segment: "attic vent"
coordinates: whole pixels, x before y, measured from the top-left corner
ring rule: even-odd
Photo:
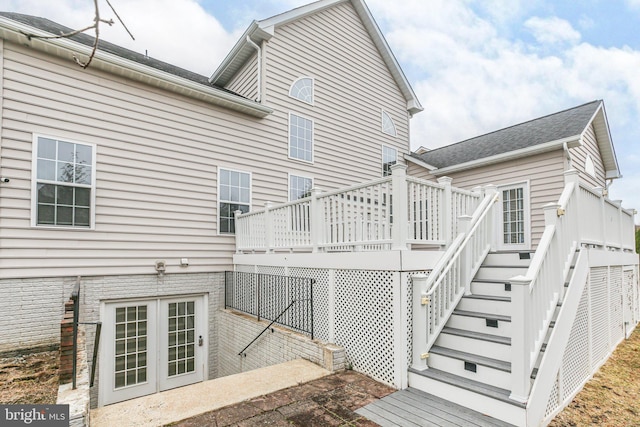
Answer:
[[[585,161],[585,172],[594,178],[596,178],[596,173],[594,163],[592,158],[590,154],[587,154]]]

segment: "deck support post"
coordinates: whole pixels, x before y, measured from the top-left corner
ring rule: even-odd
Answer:
[[[423,353],[427,348],[428,339],[427,334],[428,311],[431,305],[422,303],[424,297],[427,293],[427,281],[428,275],[419,273],[412,276],[413,292],[412,298],[413,302],[413,347],[412,368],[416,370],[424,370],[428,369],[427,359],[423,357]]]

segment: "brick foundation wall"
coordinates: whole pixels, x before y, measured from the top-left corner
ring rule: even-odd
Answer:
[[[244,357],[237,354],[262,331],[270,323],[264,321],[258,322],[255,318],[229,310],[223,310],[219,316],[219,363],[218,372],[219,376],[226,376],[276,364],[300,358],[311,361],[332,371],[337,371],[345,369],[346,363],[344,348],[317,340],[313,340],[309,337],[274,326],[266,332],[246,350]]]
[[[60,344],[59,381],[61,385],[72,381],[73,367],[73,322],[74,304],[71,299],[64,304],[64,314],[60,326]]]
[[[60,323],[64,310],[64,304],[71,294],[76,281],[76,277],[62,277],[58,278],[10,279],[0,280],[0,288],[3,296],[0,300],[0,354],[32,348],[57,346],[60,341]]]

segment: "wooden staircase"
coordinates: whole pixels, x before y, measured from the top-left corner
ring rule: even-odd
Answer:
[[[409,385],[450,401],[515,425],[526,424],[525,404],[509,399],[511,383],[511,302],[509,279],[525,273],[530,264],[531,252],[499,252],[488,255],[471,283],[471,294],[463,297],[430,350],[428,360],[428,369],[422,371],[411,369],[409,373]]]

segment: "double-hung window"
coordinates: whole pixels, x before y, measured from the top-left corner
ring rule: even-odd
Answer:
[[[289,175],[289,200],[293,201],[310,196],[313,182],[312,178],[305,177],[293,175]]]
[[[219,205],[219,233],[230,234],[235,233],[235,226],[234,213],[237,209],[244,213],[249,212],[250,208],[251,190],[251,177],[250,173],[223,169],[219,169],[219,189],[218,193]]]
[[[289,158],[296,159],[308,162],[313,162],[313,121],[298,115],[291,113],[289,117]]]
[[[89,228],[93,226],[95,192],[95,145],[74,142],[41,136],[34,136],[33,165],[33,196],[34,214],[32,218],[32,224],[36,226],[54,226],[80,228]]]
[[[383,177],[391,175],[391,166],[397,163],[397,150],[394,148],[382,145],[382,173]]]

